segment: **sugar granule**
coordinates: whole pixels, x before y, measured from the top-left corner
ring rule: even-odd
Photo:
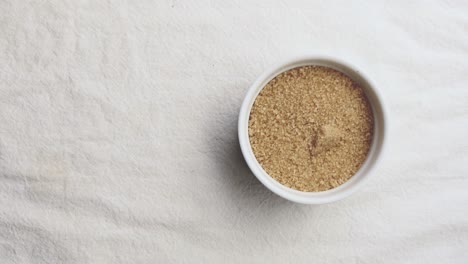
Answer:
[[[280,183],[291,188],[306,192],[315,192],[329,190],[342,184],[353,176],[365,160],[370,147],[373,133],[373,117],[371,108],[361,87],[345,74],[327,67],[317,66],[304,66],[289,70],[278,75],[265,86],[255,100],[249,117],[249,137],[254,154],[265,171]]]

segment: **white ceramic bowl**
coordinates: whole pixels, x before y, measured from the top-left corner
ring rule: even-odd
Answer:
[[[253,84],[248,91],[241,108],[240,112],[238,128],[240,146],[244,157],[248,165],[256,177],[269,189],[278,195],[293,202],[308,204],[320,204],[332,202],[345,198],[354,192],[370,175],[381,155],[383,149],[387,126],[384,107],[375,85],[363,72],[353,65],[334,58],[319,56],[310,56],[308,57],[296,58],[278,66],[262,74]],[[257,96],[269,81],[279,74],[290,69],[308,65],[314,65],[330,67],[344,73],[358,83],[364,90],[372,109],[374,118],[374,131],[372,143],[367,157],[365,161],[358,171],[345,183],[335,188],[326,191],[318,192],[303,192],[286,187],[278,182],[266,173],[257,160],[251,147],[248,132],[248,124],[250,112],[253,104]]]

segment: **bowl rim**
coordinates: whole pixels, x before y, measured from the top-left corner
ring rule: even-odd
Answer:
[[[293,202],[305,204],[322,204],[337,201],[347,197],[356,191],[369,177],[383,155],[385,139],[388,133],[388,120],[382,97],[375,84],[360,68],[353,64],[331,56],[325,55],[308,55],[306,56],[294,57],[276,65],[263,73],[255,80],[248,90],[241,107],[238,122],[238,134],[241,151],[247,164],[250,169],[260,182],[277,195]],[[293,189],[281,184],[269,175],[261,166],[254,155],[250,142],[248,132],[248,122],[252,106],[257,96],[267,83],[279,74],[290,69],[308,65],[313,65],[329,67],[339,71],[347,75],[360,84],[363,89],[372,109],[374,120],[374,126],[373,137],[370,149],[366,159],[357,172],[347,181],[339,186],[329,190],[318,192],[304,192]]]

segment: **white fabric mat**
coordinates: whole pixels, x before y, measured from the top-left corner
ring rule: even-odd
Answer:
[[[468,263],[468,5],[466,1],[183,1],[48,1],[2,0],[0,6],[0,263],[396,263]],[[278,198],[261,185],[246,167],[239,150],[236,131],[238,110],[246,90],[259,74],[276,63],[297,55],[316,53],[330,54],[356,64],[365,70],[381,88],[390,114],[390,133],[387,155],[373,177],[358,193],[343,201],[323,206],[301,206]]]

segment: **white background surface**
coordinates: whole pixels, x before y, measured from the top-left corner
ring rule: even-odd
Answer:
[[[0,5],[0,258],[2,263],[345,263],[468,263],[468,4],[464,1],[287,1],[41,1],[1,0]],[[260,184],[248,170],[241,156],[236,135],[238,110],[249,84],[267,68],[289,57],[312,53],[330,54],[350,61],[366,71],[380,87],[389,111],[391,123],[387,154],[375,174],[358,193],[343,201],[323,206],[304,206],[291,203],[275,196]]]

